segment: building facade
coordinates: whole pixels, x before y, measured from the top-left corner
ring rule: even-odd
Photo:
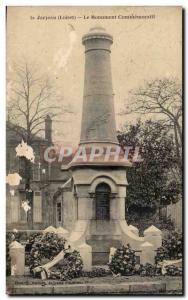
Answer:
[[[59,196],[58,191],[63,183],[67,181],[68,177],[67,172],[61,173],[59,166],[54,163],[53,167],[44,161],[43,153],[46,148],[53,145],[52,138],[52,121],[48,115],[45,120],[45,137],[43,138],[36,135],[33,139],[32,146],[35,156],[35,160],[32,165],[30,191],[33,197],[33,213],[31,222],[28,222],[28,216],[22,205],[26,200],[26,193],[27,193],[25,185],[25,159],[22,157],[17,157],[15,148],[21,143],[22,139],[24,140],[26,133],[24,128],[17,126],[15,132],[15,124],[7,122],[7,139],[6,164],[6,172],[7,176],[10,174],[19,174],[22,178],[17,186],[6,185],[6,211],[7,229],[10,230],[14,229],[23,230],[33,230],[43,229],[50,225],[59,226],[63,226],[63,198]]]

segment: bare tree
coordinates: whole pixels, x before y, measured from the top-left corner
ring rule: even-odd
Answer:
[[[23,139],[27,144],[31,146],[35,143],[37,135],[44,130],[44,120],[48,114],[52,118],[61,112],[60,106],[55,104],[60,102],[57,95],[49,80],[43,76],[39,76],[39,68],[25,62],[18,65],[15,65],[11,80],[9,78],[9,93],[7,101],[8,121],[7,126]],[[26,198],[28,200],[31,207],[30,214],[28,214],[28,223],[33,224],[33,194],[30,188],[32,173],[31,175],[32,165],[31,161],[23,157],[25,186]]]
[[[70,106],[63,105],[61,97],[52,85],[49,79],[45,75],[41,75],[39,68],[35,65],[30,64],[25,61],[15,65],[9,74],[9,78],[7,80],[7,107],[8,119],[7,126],[13,131],[30,146],[37,146],[38,140],[36,138],[44,128],[45,123],[44,121],[47,115],[54,119],[58,115],[74,113]],[[25,157],[20,157],[24,173],[22,176],[24,178],[26,198],[31,208],[28,212],[27,217],[27,221],[30,227],[33,228],[33,191],[31,190],[32,170],[32,162]],[[43,186],[43,189],[46,185],[46,182]]]
[[[151,116],[156,114],[163,124],[169,127],[171,133],[173,132],[176,148],[176,153],[178,161],[179,167],[182,168],[182,91],[180,83],[174,80],[163,79],[161,80],[155,80],[146,82],[145,86],[140,88],[135,91],[130,91],[131,99],[131,103],[122,114],[138,113],[148,115],[151,119]]]
[[[14,78],[12,81],[12,86],[10,96],[8,100],[8,105],[7,109],[8,113],[8,120],[16,126],[11,126],[10,122],[8,125],[13,130],[19,135],[24,138],[28,145],[32,145],[33,140],[37,134],[44,130],[43,126],[46,115],[50,115],[50,117],[55,117],[60,109],[60,107],[54,104],[52,105],[57,99],[57,96],[55,92],[48,79],[48,78],[39,77],[35,68],[31,66],[26,62],[21,65],[15,65],[15,71]],[[20,126],[24,128],[24,131],[20,131]]]

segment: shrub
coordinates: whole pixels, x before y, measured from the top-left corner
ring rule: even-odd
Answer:
[[[78,251],[73,251],[66,254],[65,244],[66,240],[58,237],[55,233],[47,233],[45,234],[35,234],[30,237],[27,244],[28,250],[30,249],[27,260],[30,270],[30,272],[34,275],[33,269],[38,266],[40,266],[46,263],[51,260],[58,254],[63,250],[65,253],[64,259],[61,260],[58,264],[51,268],[49,277],[53,279],[57,278],[63,280],[74,278],[79,276],[83,267],[83,263],[80,255]]]
[[[50,278],[55,279],[67,280],[81,276],[81,272],[83,267],[83,262],[80,255],[78,251],[75,250],[71,253],[66,253],[64,258],[58,265],[53,267],[50,273]]]
[[[129,244],[126,246],[122,246],[122,247],[117,249],[112,258],[111,262],[108,264],[110,269],[112,273],[123,275],[133,275],[135,272],[135,268],[136,260],[135,251],[130,248]]]
[[[93,271],[82,271],[82,272],[81,276],[84,277],[94,278],[97,277],[104,277],[110,275],[111,275],[111,274],[110,270],[107,270],[103,268],[99,267],[96,267],[91,270]]]
[[[155,265],[155,266],[148,263],[144,264],[146,265],[140,265],[138,272],[139,275],[142,276],[149,276],[149,277],[161,275],[176,276],[182,276],[182,269],[181,267],[177,267],[173,265],[166,266],[165,269],[165,273],[162,273],[162,270],[160,266]]]
[[[64,250],[65,240],[63,239],[58,238],[57,234],[52,233],[40,234],[42,233],[37,233],[35,234],[30,236],[28,242],[26,246],[27,251],[29,252],[27,256],[27,262],[29,266],[31,272],[32,274],[33,268],[34,268],[45,263],[49,260],[52,260],[54,256],[56,256],[60,251]]]
[[[12,241],[13,241],[12,236],[11,232],[10,234],[9,232],[6,236],[6,274],[8,277],[11,273],[11,260],[9,252],[9,246]]]
[[[166,275],[173,276],[182,276],[182,268],[174,266],[175,265],[169,265],[171,266],[167,266],[166,269]]]
[[[157,250],[155,260],[156,264],[161,261],[165,260],[171,260],[178,259],[182,258],[182,236],[175,232],[172,232],[169,238],[163,240],[162,243],[162,247],[159,247]]]
[[[147,263],[144,265],[141,264],[138,270],[138,274],[141,276],[147,276],[151,277],[152,276],[161,275],[161,268],[160,268],[155,265],[149,264],[151,263]]]

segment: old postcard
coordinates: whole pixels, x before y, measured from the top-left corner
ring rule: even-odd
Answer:
[[[183,15],[182,8],[177,6],[110,7],[22,6],[7,7],[6,36],[7,77],[6,142],[7,147],[6,176],[7,192],[6,205],[6,254],[7,294],[12,295],[183,295],[183,223],[182,174],[182,21]]]

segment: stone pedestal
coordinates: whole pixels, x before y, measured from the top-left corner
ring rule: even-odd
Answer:
[[[144,231],[144,235],[145,241],[147,241],[153,245],[154,249],[155,250],[161,246],[162,244],[162,234],[161,230],[160,230],[156,227],[152,225],[153,226],[151,226]]]
[[[13,276],[20,275],[24,275],[25,269],[25,246],[22,245],[16,241],[15,241],[11,243],[9,247],[9,251],[11,259],[11,275]]]
[[[78,246],[77,245],[77,250],[78,250],[82,258],[83,262],[83,270],[86,271],[91,271],[92,269],[92,250],[91,246],[87,245],[89,244],[83,243],[85,244],[82,244]]]
[[[95,27],[83,36],[82,42],[85,47],[85,69],[84,92],[81,133],[79,146],[79,150],[67,167],[72,173],[72,189],[71,194],[73,198],[76,219],[74,228],[70,235],[69,240],[70,245],[80,249],[87,257],[85,264],[90,260],[89,251],[91,250],[85,244],[89,244],[92,248],[92,252],[93,264],[104,264],[108,262],[111,247],[118,248],[123,244],[125,245],[129,243],[134,250],[141,250],[141,245],[147,241],[152,243],[155,249],[161,245],[161,237],[160,232],[151,228],[145,232],[145,237],[139,237],[138,229],[134,227],[128,226],[125,220],[125,203],[127,183],[126,174],[127,168],[132,166],[132,163],[125,158],[124,152],[118,143],[116,132],[113,96],[110,56],[113,37],[100,27]]]
[[[111,263],[112,259],[112,258],[114,255],[117,249],[113,247],[111,247],[110,250],[109,259],[109,263]]]
[[[141,250],[140,263],[144,265],[147,263],[149,263],[153,265],[154,265],[155,261],[155,254],[154,249],[152,244],[148,242],[144,242],[141,246]]]
[[[126,172],[125,168],[109,168],[106,166],[101,166],[100,168],[88,166],[85,168],[77,167],[72,172],[75,191],[75,199],[78,220],[75,224],[74,230],[70,233],[69,243],[77,248],[77,247],[86,243],[92,248],[92,265],[102,265],[107,263],[109,259],[110,249],[112,247],[116,248],[129,243],[132,248],[137,251],[142,251],[142,244],[148,242],[152,245],[154,250],[161,246],[162,240],[161,231],[154,226],[149,227],[144,233],[144,237],[139,237],[139,230],[134,226],[130,225],[128,226],[125,219],[125,209],[126,187],[127,183],[126,178]],[[97,200],[97,195],[96,191],[98,186],[103,183],[109,186],[110,192],[108,203],[109,215],[109,219],[98,219],[96,206]],[[153,261],[150,257],[148,261]]]

